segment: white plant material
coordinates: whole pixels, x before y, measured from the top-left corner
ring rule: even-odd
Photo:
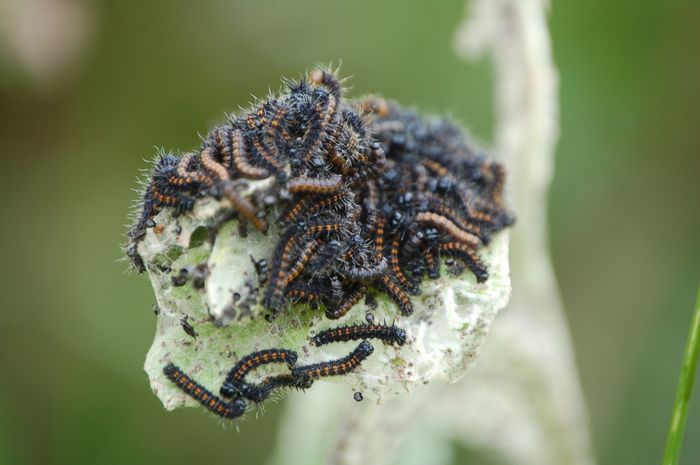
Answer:
[[[459,389],[453,389],[442,406],[442,413],[448,405],[463,405],[464,415],[453,415],[450,434],[470,444],[489,449],[502,455],[509,464],[586,465],[595,463],[591,448],[586,410],[575,363],[570,336],[566,324],[549,255],[546,227],[547,192],[554,169],[554,150],[558,133],[558,77],[553,63],[546,19],[546,2],[542,0],[477,0],[471,3],[471,15],[459,30],[457,47],[468,59],[490,52],[496,68],[496,98],[498,122],[494,149],[503,157],[511,175],[512,204],[518,216],[518,223],[512,233],[513,299],[494,327],[480,363]]]
[[[480,362],[462,382],[449,385],[437,383],[380,405],[365,404],[360,410],[332,387],[316,391],[313,397],[293,397],[271,463],[344,464],[380,465],[389,463],[442,465],[451,462],[451,441],[456,440],[515,465],[594,465],[585,407],[567,329],[548,252],[546,229],[546,195],[553,172],[554,149],[558,133],[557,75],[552,60],[546,21],[546,2],[542,0],[472,0],[471,13],[459,30],[457,49],[469,59],[489,52],[496,66],[497,129],[495,147],[508,168],[512,204],[519,219],[512,233],[513,300],[493,327]]]
[[[283,348],[298,351],[300,365],[338,359],[351,351],[358,342],[339,343],[321,347],[310,346],[308,338],[319,331],[345,323],[363,322],[368,311],[379,321],[394,322],[407,332],[407,343],[401,347],[384,346],[381,342],[373,342],[375,352],[352,374],[327,380],[342,385],[347,399],[352,399],[352,391],[360,391],[368,401],[383,401],[433,381],[453,382],[461,378],[477,359],[486,334],[498,311],[506,305],[510,294],[510,275],[508,265],[508,236],[506,232],[497,235],[481,255],[490,272],[490,280],[479,285],[467,269],[455,278],[444,267],[440,278],[423,282],[421,295],[412,298],[415,313],[406,317],[400,316],[397,306],[385,296],[377,295],[377,307],[370,309],[361,301],[340,321],[327,320],[322,311],[300,305],[284,310],[270,323],[264,317],[265,312],[248,283],[257,283],[257,275],[250,257],[270,259],[279,233],[273,228],[267,236],[251,230],[245,238],[240,236],[237,220],[225,221],[218,225],[216,234],[210,237],[206,230],[232,210],[226,200],[207,199],[198,202],[192,212],[174,219],[168,210],[154,217],[157,227],[148,229],[138,249],[146,265],[156,296],[159,311],[156,335],[145,364],[153,390],[167,408],[198,404],[176,388],[162,373],[163,366],[174,363],[216,394],[227,373],[240,358],[254,351],[271,348]],[[203,289],[197,290],[190,283],[175,287],[172,279],[183,267],[191,274],[199,264],[206,264],[207,273]],[[257,377],[286,371],[282,365],[258,369]],[[185,316],[198,334],[194,339],[182,329],[181,322]],[[247,183],[250,190],[267,188],[266,183]],[[312,392],[324,384],[324,380],[311,387]]]

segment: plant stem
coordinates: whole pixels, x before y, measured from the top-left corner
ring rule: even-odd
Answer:
[[[664,457],[663,465],[677,465],[683,440],[687,416],[700,349],[700,288],[699,288],[685,352],[674,405],[673,412],[669,429]]]

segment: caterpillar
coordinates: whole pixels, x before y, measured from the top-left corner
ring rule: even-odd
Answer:
[[[163,374],[181,390],[191,397],[196,400],[208,410],[221,418],[231,419],[241,416],[245,411],[247,405],[243,399],[238,398],[229,403],[224,401],[196,382],[179,368],[170,362],[163,369]]]
[[[355,350],[346,356],[336,360],[327,361],[305,366],[296,367],[292,369],[292,376],[296,378],[305,378],[316,379],[324,377],[343,375],[353,371],[368,357],[373,353],[374,347],[366,340],[360,343]]]
[[[401,346],[405,344],[407,336],[405,330],[394,325],[390,325],[373,323],[361,323],[357,324],[342,326],[325,330],[318,333],[311,340],[315,346],[321,346],[336,342],[341,342],[365,339],[378,339],[387,344],[394,344]]]

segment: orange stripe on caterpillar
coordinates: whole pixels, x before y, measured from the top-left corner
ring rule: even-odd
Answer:
[[[287,182],[287,189],[292,193],[305,193],[326,194],[335,193],[343,187],[342,177],[339,175],[332,175],[326,178],[314,178],[303,176],[292,178]]]
[[[232,183],[228,182],[223,185],[223,194],[231,203],[234,208],[258,230],[266,234],[268,230],[268,223],[264,218],[260,218],[258,210],[253,205],[250,201],[238,193],[235,187]]]
[[[421,212],[416,215],[416,221],[420,223],[427,223],[433,225],[443,232],[451,236],[458,241],[467,244],[477,247],[481,242],[478,236],[475,235],[461,229],[446,217],[432,212]]]

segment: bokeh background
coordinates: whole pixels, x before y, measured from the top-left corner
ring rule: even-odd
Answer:
[[[376,92],[430,112],[453,114],[487,145],[493,139],[493,74],[488,59],[467,65],[452,53],[453,34],[466,9],[463,0],[433,2],[282,0],[228,2],[158,1],[0,0],[0,133],[2,213],[0,287],[0,464],[47,464],[262,463],[269,452],[283,404],[269,406],[263,418],[245,420],[239,433],[194,408],[167,414],[150,391],[142,364],[154,331],[153,297],[145,277],[129,274],[120,249],[137,174],[158,147],[188,149],[199,145],[199,135],[251,98],[279,88],[281,76],[296,77],[316,63],[341,62],[343,73],[351,76],[351,95]],[[555,58],[561,73],[561,137],[550,204],[553,256],[574,341],[597,454],[601,464],[651,464],[660,462],[685,340],[700,272],[700,2],[695,0],[553,1],[550,18]],[[683,463],[700,463],[700,391],[696,386],[682,458]],[[459,463],[486,463],[483,459],[461,450]]]

